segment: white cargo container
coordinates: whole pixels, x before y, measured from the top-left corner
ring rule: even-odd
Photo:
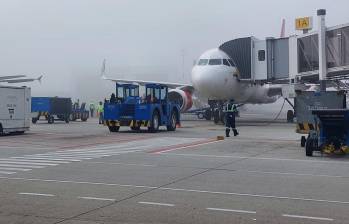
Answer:
[[[29,130],[30,126],[31,118],[31,89],[27,87],[18,87],[0,86],[0,134],[14,133],[23,133]]]

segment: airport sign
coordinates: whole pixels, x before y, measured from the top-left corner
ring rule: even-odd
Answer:
[[[308,30],[312,29],[313,23],[312,21],[312,17],[304,17],[300,18],[296,18],[295,20],[295,24],[296,30]]]

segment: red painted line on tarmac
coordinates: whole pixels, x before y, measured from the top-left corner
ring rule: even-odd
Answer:
[[[197,146],[203,145],[211,143],[217,142],[220,140],[212,139],[207,139],[205,140],[197,141],[189,143],[183,144],[181,144],[169,146],[162,148],[150,151],[147,153],[158,154],[171,151],[178,150],[178,149],[191,148]]]

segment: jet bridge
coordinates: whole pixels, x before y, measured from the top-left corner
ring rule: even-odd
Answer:
[[[289,38],[283,38],[278,39],[272,38],[268,38],[265,40],[260,40],[254,37],[246,37],[232,40],[222,44],[219,48],[231,57],[239,71],[239,78],[242,80],[258,82],[264,82],[290,78],[289,77]]]
[[[285,38],[268,38],[261,40],[254,37],[248,37],[231,40],[222,44],[219,48],[231,57],[239,71],[239,76],[240,80],[248,81],[258,83],[280,83],[307,82],[314,83],[319,81],[319,55],[318,32],[316,31],[306,34],[296,35]],[[326,28],[325,36],[326,80],[334,80],[349,79],[349,23],[347,24]]]

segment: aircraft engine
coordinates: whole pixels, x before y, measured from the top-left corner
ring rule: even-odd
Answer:
[[[189,110],[192,107],[193,103],[192,97],[192,93],[188,91],[184,91],[179,89],[171,89],[170,91],[169,89],[168,96],[169,100],[172,101],[176,102],[180,104],[180,108],[181,112],[185,112]]]

